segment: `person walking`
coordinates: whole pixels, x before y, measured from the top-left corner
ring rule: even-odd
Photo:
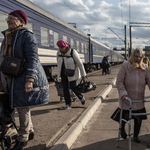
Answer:
[[[109,58],[108,54],[106,57],[105,55],[102,61],[102,69],[103,67],[102,72],[102,76],[105,72],[105,75],[108,74],[109,74],[109,69],[108,71],[109,67],[108,56]]]
[[[2,63],[6,57],[17,58],[24,60],[25,62],[22,73],[16,77],[12,77],[11,75],[7,75],[3,73],[3,69],[0,73],[1,75],[0,85],[2,85],[1,90],[3,89],[5,93],[9,93],[10,103],[11,108],[17,108],[18,113],[19,115],[19,119],[20,125],[18,133],[19,135],[14,146],[11,150],[20,150],[27,145],[28,140],[34,139],[34,131],[32,122],[31,118],[30,107],[31,106],[42,104],[47,104],[49,101],[49,87],[47,79],[43,68],[40,62],[38,55],[38,44],[33,33],[24,27],[27,23],[28,19],[26,13],[21,10],[15,10],[10,12],[6,20],[8,25],[8,29],[2,32],[4,39],[2,43],[1,48],[0,59]]]
[[[85,104],[85,100],[84,96],[80,93],[77,93],[75,89],[76,89],[77,85],[77,79],[81,78],[81,75],[83,80],[85,79],[86,73],[82,62],[77,51],[75,49],[71,49],[67,41],[63,40],[59,40],[57,43],[57,45],[59,48],[58,52],[57,53],[57,57],[58,75],[58,79],[61,78],[61,80],[63,87],[64,96],[65,102],[66,104],[65,109],[71,109],[71,101],[69,89],[71,89],[76,95],[80,100],[83,106]]]
[[[111,118],[116,121],[119,122],[120,120],[121,104],[123,100],[123,114],[122,118],[126,119],[124,120],[129,120],[129,108],[130,104],[129,103],[125,98],[128,97],[132,100],[136,100],[136,101],[140,100],[144,100],[145,88],[146,83],[147,83],[149,88],[150,88],[150,73],[146,64],[143,63],[143,58],[144,54],[142,50],[140,48],[136,48],[132,53],[130,59],[125,63],[123,63],[118,73],[116,82],[116,86],[118,90],[119,96],[119,106],[116,111],[112,114]],[[139,135],[140,130],[142,122],[142,120],[148,119],[147,118],[146,114],[142,116],[132,116],[132,119],[134,119],[134,141],[138,143],[142,142],[141,141],[138,135]],[[135,113],[146,113],[146,108],[145,110],[144,102],[141,102],[137,103],[132,103],[132,112]],[[125,123],[126,122],[122,121],[121,133],[121,137],[124,139],[128,138],[127,137],[127,135],[125,131]]]

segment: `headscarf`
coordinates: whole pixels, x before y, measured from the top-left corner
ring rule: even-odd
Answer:
[[[145,68],[143,66],[143,60],[144,54],[142,50],[143,49],[137,48],[132,52],[130,59],[129,60],[132,64],[132,68],[135,69],[136,68],[140,68],[141,70],[145,70]],[[142,58],[139,64],[135,62],[134,57],[136,53],[138,53],[142,55]]]

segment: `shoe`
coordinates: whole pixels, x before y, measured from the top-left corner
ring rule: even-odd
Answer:
[[[32,131],[30,131],[29,135],[28,140],[30,140],[34,139],[34,132]]]
[[[127,137],[127,135],[125,131],[123,130],[121,130],[121,137],[124,139],[128,138]]]
[[[85,99],[83,95],[83,98],[81,100],[81,104],[84,105],[85,103]]]
[[[23,150],[21,149],[27,145],[27,141],[25,142],[23,142],[17,141],[13,148],[10,150]]]
[[[139,137],[137,135],[135,138],[134,136],[134,140],[136,143],[140,143],[141,141]]]
[[[69,105],[67,105],[66,104],[65,109],[71,109],[73,108]]]

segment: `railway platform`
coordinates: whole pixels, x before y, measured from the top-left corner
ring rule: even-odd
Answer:
[[[69,150],[127,150],[129,149],[128,144],[128,136],[125,140],[121,138],[120,139],[120,146],[121,147],[117,148],[117,145],[119,126],[118,122],[115,121],[110,118],[112,114],[116,109],[118,106],[118,92],[116,87],[113,87],[111,91],[100,106],[99,107],[95,113],[92,118],[84,129],[83,131],[75,142]],[[131,124],[131,149],[134,150],[150,150],[150,115],[147,115],[148,119],[147,120],[143,120],[139,136],[140,140],[141,138],[141,143],[135,143],[133,140],[133,134],[134,130],[133,129],[134,125],[134,121],[132,119]],[[145,99],[146,100],[150,100],[150,92],[148,86],[146,86]],[[150,102],[146,102],[145,104],[147,113],[150,112]],[[126,123],[126,131],[128,134],[128,127]]]
[[[115,65],[117,66],[112,66],[111,69],[112,74],[110,75],[102,75],[102,70],[100,70],[90,73],[87,74],[88,80],[93,82],[96,83],[97,87],[95,90],[83,94],[86,99],[86,101],[85,106],[81,104],[80,100],[76,99],[76,101],[72,103],[72,109],[68,110],[64,110],[63,108],[65,105],[64,99],[61,103],[59,95],[58,97],[57,95],[57,90],[54,84],[50,84],[50,91],[49,89],[50,95],[49,104],[35,107],[31,109],[32,120],[33,122],[35,132],[35,136],[33,140],[29,141],[27,145],[24,149],[25,150],[42,150],[46,149],[46,150],[50,149],[53,144],[57,142],[60,137],[72,126],[75,122],[88,108],[94,101],[106,88],[116,77],[120,67],[120,65]],[[19,124],[18,115],[16,112],[16,121],[17,127]]]

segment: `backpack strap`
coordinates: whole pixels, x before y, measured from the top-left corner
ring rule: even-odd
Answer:
[[[66,56],[61,54],[61,55],[58,56],[60,57],[66,57],[67,58],[72,57],[73,59],[73,49],[71,49],[70,56]]]
[[[72,59],[73,57],[73,49],[71,49],[71,54],[70,52]]]

